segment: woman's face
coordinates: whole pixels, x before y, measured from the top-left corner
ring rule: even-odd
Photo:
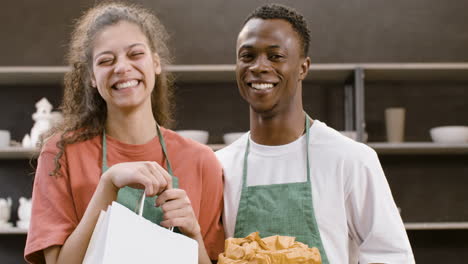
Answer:
[[[93,43],[92,58],[93,71],[92,82],[93,87],[97,88],[100,94],[106,102],[109,112],[116,111],[132,111],[136,109],[147,107],[151,108],[151,93],[155,84],[155,75],[161,73],[161,68],[159,56],[151,51],[146,37],[142,32],[139,26],[133,23],[123,21],[113,25],[106,27],[97,33]]]

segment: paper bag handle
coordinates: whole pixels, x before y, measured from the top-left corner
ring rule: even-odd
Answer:
[[[139,203],[136,208],[137,210],[138,208],[138,214],[140,217],[144,217],[142,216],[143,212],[144,205],[145,195],[146,197],[145,193],[145,189],[144,191],[143,189],[142,194],[140,198]],[[172,233],[174,228],[174,227],[170,227],[169,229]]]

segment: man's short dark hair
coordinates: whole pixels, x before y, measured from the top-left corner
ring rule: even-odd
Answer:
[[[294,9],[283,5],[277,4],[266,4],[255,9],[244,21],[244,25],[250,20],[254,18],[267,19],[281,19],[285,20],[290,23],[293,28],[299,35],[301,42],[303,50],[303,57],[307,56],[309,47],[310,37],[310,32],[307,26],[307,23],[303,16]]]

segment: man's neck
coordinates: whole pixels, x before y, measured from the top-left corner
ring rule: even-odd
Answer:
[[[282,145],[290,143],[296,140],[304,133],[305,127],[305,113],[302,108],[285,113],[266,117],[254,112],[251,109],[250,118],[250,123],[251,137],[254,142],[264,145]]]

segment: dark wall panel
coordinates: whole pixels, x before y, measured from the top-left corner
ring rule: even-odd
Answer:
[[[190,84],[182,83],[176,86],[176,114],[175,118],[177,123],[174,129],[187,129],[208,130],[210,134],[209,143],[216,144],[223,143],[222,135],[229,132],[241,132],[249,130],[249,106],[240,96],[235,82],[229,83],[208,83]],[[303,103],[305,111],[313,118],[318,119],[337,129],[342,130],[344,126],[344,91],[341,84],[327,84],[317,85],[305,83],[303,89]]]
[[[466,22],[466,11],[468,7],[468,1],[462,0],[445,1],[431,0],[396,1],[370,0],[331,1],[305,0],[288,1],[279,0],[274,2],[286,3],[302,12],[308,21],[312,37],[310,55],[314,63],[343,62],[442,62],[453,61],[460,62],[468,60],[468,38]],[[274,1],[252,1],[248,0],[230,1],[207,0],[191,1],[175,0],[171,1],[153,0],[132,1],[154,10],[168,29],[172,37],[171,46],[175,55],[175,62],[179,64],[202,64],[233,63],[235,59],[235,43],[237,34],[244,19],[254,8],[261,4]],[[21,1],[3,1],[0,11],[0,31],[5,38],[0,44],[0,65],[60,65],[64,63],[63,56],[73,20],[96,1],[91,0],[73,1],[49,0],[50,1],[23,0]]]

